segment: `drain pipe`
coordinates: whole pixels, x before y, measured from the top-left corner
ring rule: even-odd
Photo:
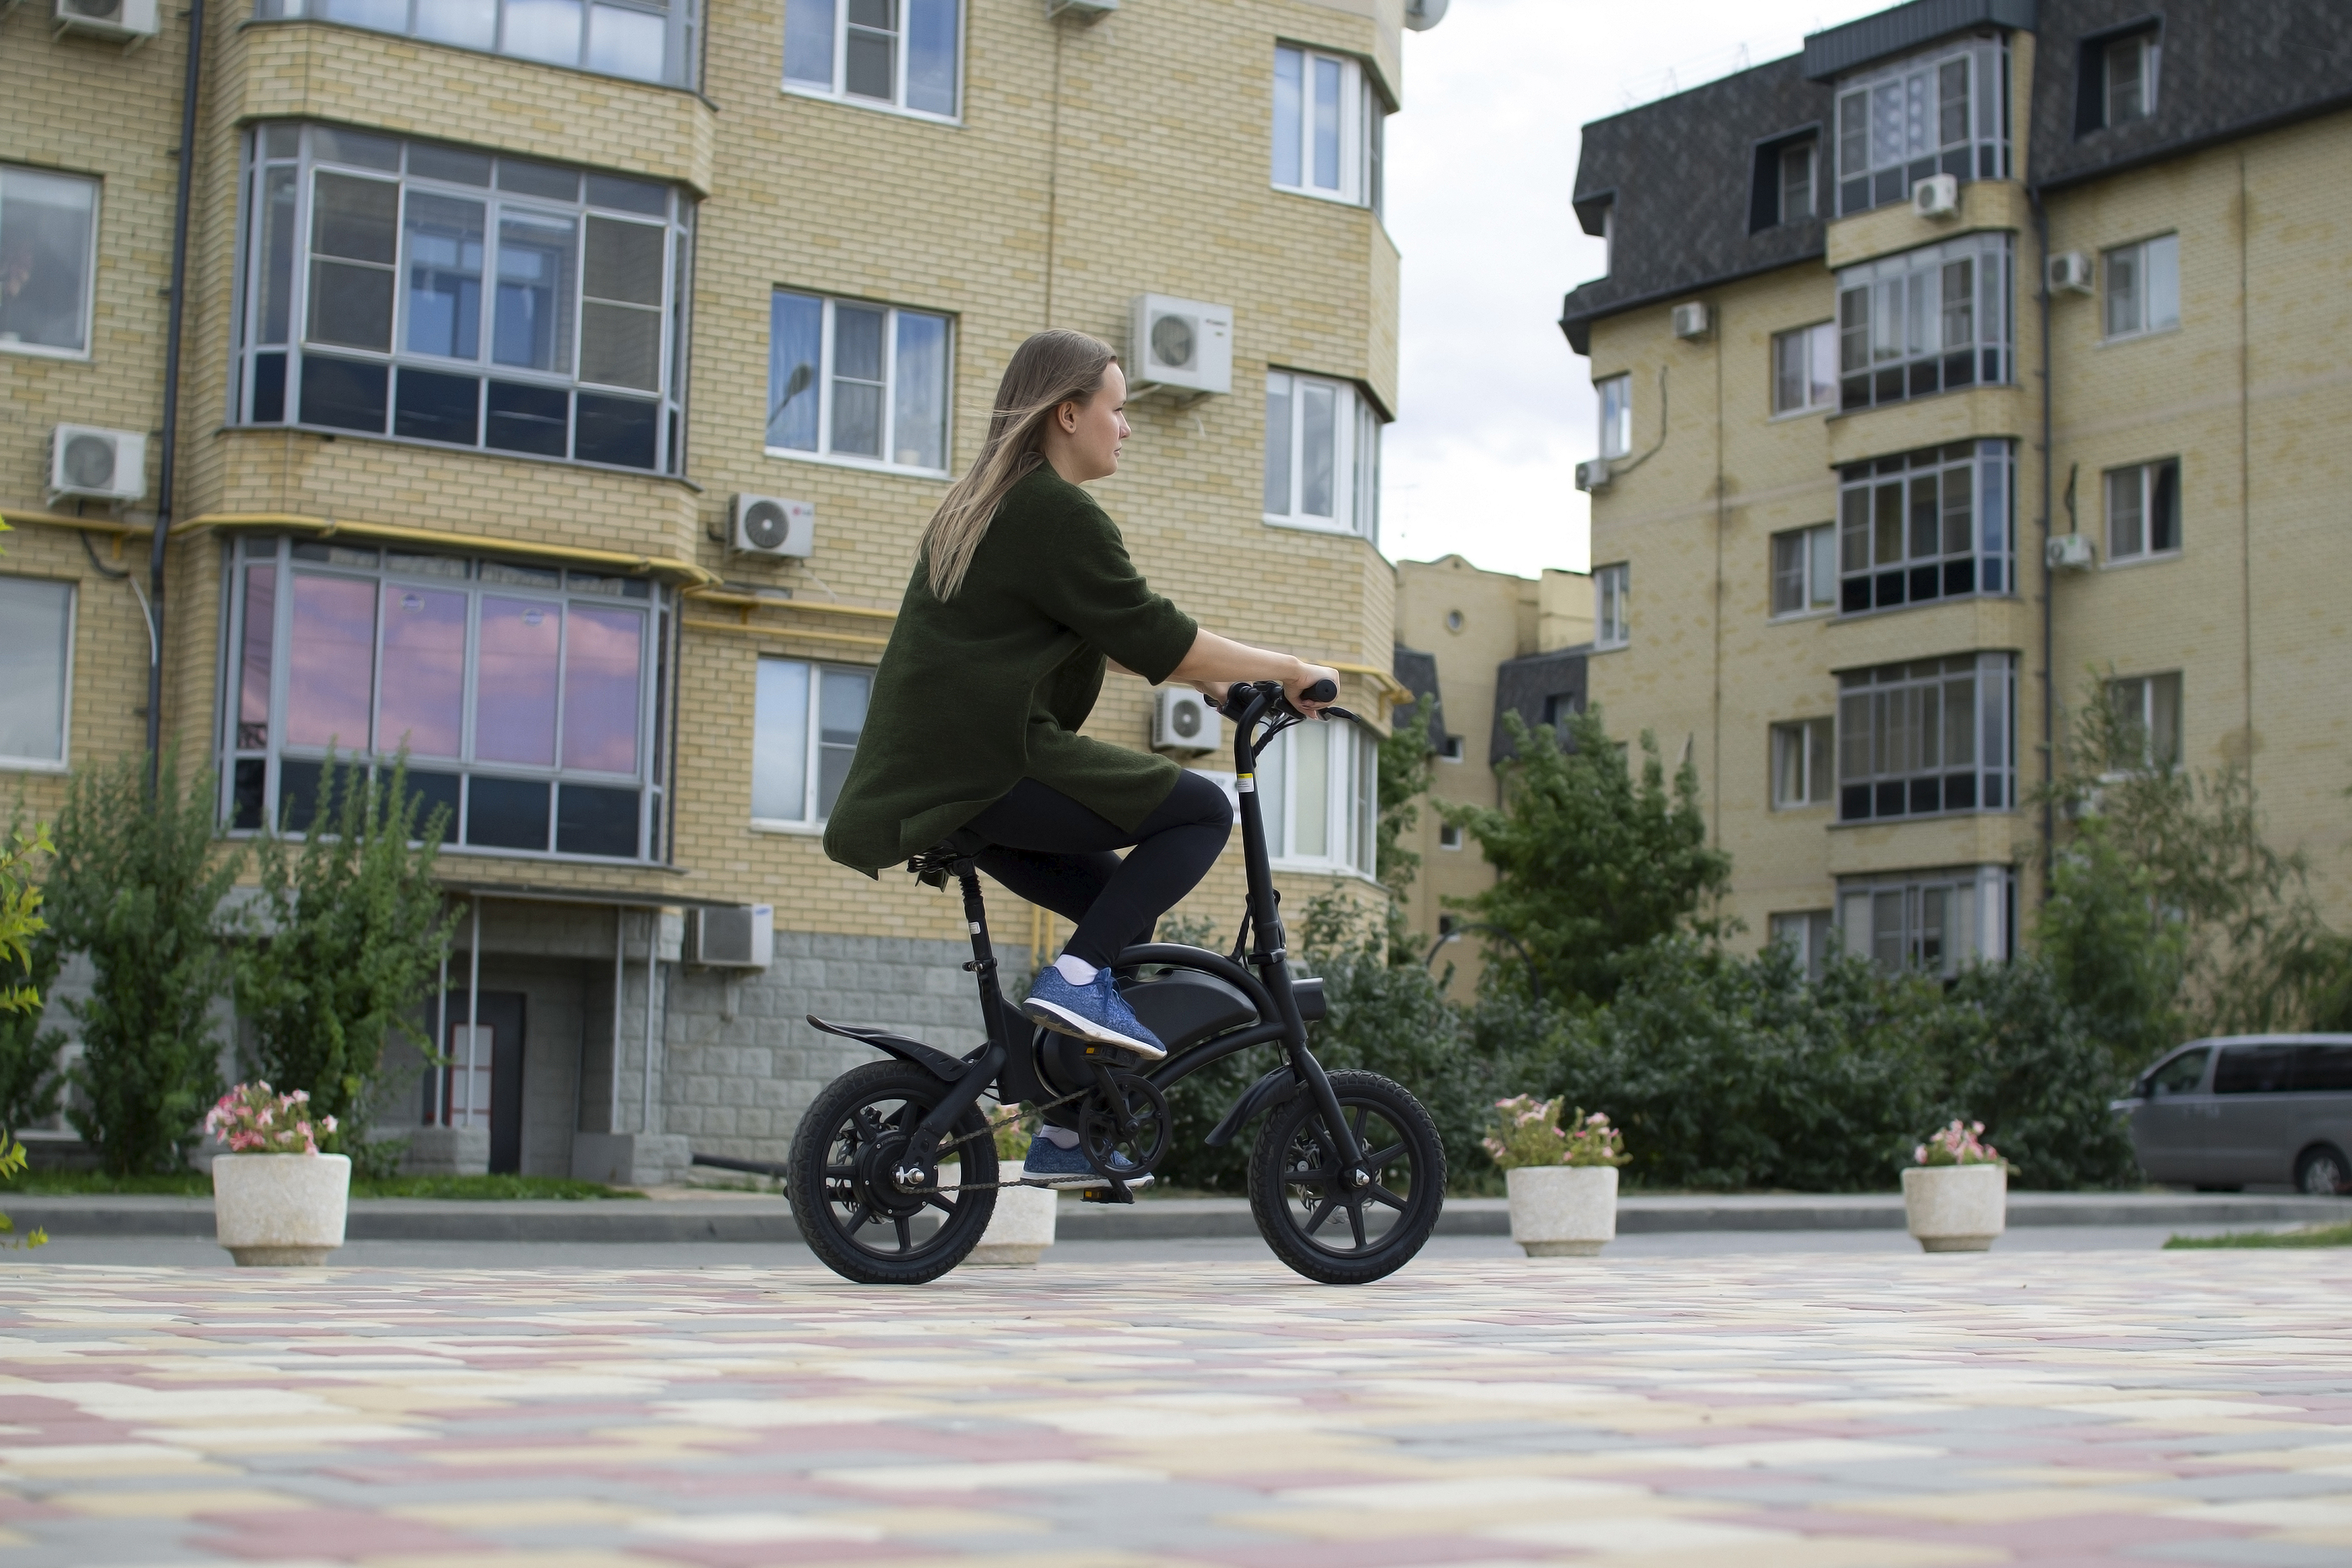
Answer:
[[[2046,904],[2050,895],[2050,873],[2054,861],[2055,804],[2051,791],[2054,783],[2054,576],[2048,554],[2053,525],[2053,447],[2052,340],[2048,214],[2038,188],[2029,187],[2036,233],[2040,284],[2037,293],[2041,352],[2041,499],[2040,533],[2042,545],[2042,773],[2043,785],[2040,828],[2043,864],[2039,901]]]
[[[160,653],[164,618],[167,538],[172,520],[176,463],[181,347],[186,290],[191,206],[200,88],[205,0],[190,0],[175,201],[160,439],[162,444],[158,505],[151,545],[149,622],[151,651],[146,711],[146,784],[151,800],[158,786],[162,739],[161,709],[163,685]]]

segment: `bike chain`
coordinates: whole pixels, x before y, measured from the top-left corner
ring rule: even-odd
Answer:
[[[1018,1110],[1003,1121],[990,1123],[981,1130],[941,1143],[932,1160],[934,1169],[940,1162],[939,1156],[984,1135],[992,1137],[996,1131],[1020,1124],[1023,1113]],[[1002,1182],[962,1184],[935,1186],[926,1190],[931,1193],[940,1193],[1021,1188],[1034,1186],[1045,1190],[1054,1190],[1051,1184],[1043,1182],[1033,1184],[1025,1180],[1009,1184]],[[1082,1099],[1095,1091],[1093,1085],[1036,1106],[1040,1113]]]

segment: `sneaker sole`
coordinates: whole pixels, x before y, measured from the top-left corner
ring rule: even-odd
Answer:
[[[1167,1054],[1165,1049],[1120,1035],[1051,1001],[1030,997],[1023,1004],[1023,1014],[1040,1026],[1092,1043],[1109,1045],[1151,1061],[1163,1060]]]
[[[1024,1177],[1019,1186],[1056,1190],[1078,1190],[1109,1186],[1109,1179],[1091,1173],[1081,1175]],[[1152,1185],[1156,1178],[1152,1174],[1147,1174],[1124,1183],[1131,1190],[1139,1190]]]

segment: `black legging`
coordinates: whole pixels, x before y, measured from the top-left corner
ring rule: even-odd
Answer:
[[[1020,897],[1076,923],[1065,951],[1097,967],[1109,967],[1125,946],[1150,940],[1159,917],[1198,884],[1222,851],[1230,834],[1234,813],[1225,794],[1207,778],[1186,769],[1166,800],[1130,833],[1062,792],[1032,779],[1024,779],[966,825],[988,843],[976,856],[979,866]],[[1133,845],[1124,860],[1108,852]]]

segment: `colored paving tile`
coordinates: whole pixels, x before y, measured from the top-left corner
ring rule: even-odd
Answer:
[[[940,1563],[1055,1568],[1521,1568],[1559,1563],[1892,1568],[2015,1563],[2310,1565],[2352,1562],[2352,1334],[2339,1314],[2352,1256],[2191,1252],[2118,1259],[2084,1255],[1432,1261],[1355,1292],[1312,1287],[1271,1263],[1097,1266],[969,1273],[918,1291],[865,1291],[813,1270],[249,1271],[0,1266],[0,1568],[144,1568],[211,1563],[374,1568],[767,1568]]]

